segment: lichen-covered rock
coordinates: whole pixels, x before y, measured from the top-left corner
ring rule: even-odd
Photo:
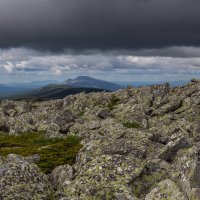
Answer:
[[[106,119],[110,114],[108,110],[101,110],[101,111],[97,113],[97,116],[101,119]]]
[[[200,196],[200,163],[199,152],[199,148],[198,146],[194,146],[194,147],[184,150],[180,151],[178,155],[176,157],[174,163],[175,161],[175,168],[173,172],[172,171],[172,176],[179,184],[182,190],[183,191],[187,194],[188,198],[194,200],[198,200]]]
[[[55,190],[59,190],[59,189],[64,187],[69,184],[73,177],[73,168],[69,165],[61,165],[63,166],[59,166],[54,169],[51,174],[51,180],[53,185],[55,189]]]
[[[151,160],[146,163],[145,164],[141,174],[132,181],[132,188],[135,195],[140,198],[145,196],[151,188],[155,185],[160,181],[168,177],[169,175],[168,173],[170,169],[170,165],[166,162],[159,159],[153,159],[155,160]]]
[[[142,164],[139,160],[129,157],[118,155],[108,156],[110,155],[102,155],[87,162],[79,169],[76,178],[69,182],[60,194],[64,197],[68,197],[72,198],[75,197],[79,197],[82,199],[90,199],[94,198],[98,199],[98,198],[102,199],[106,198],[107,199],[117,199],[120,195],[122,199],[134,199],[134,195],[131,188],[129,186],[130,182],[137,176],[139,175],[142,169]],[[81,158],[84,159],[84,157]]]
[[[189,199],[184,195],[184,193],[180,191],[180,187],[179,189],[176,184],[172,181],[168,179],[165,180],[160,182],[159,182],[156,187],[152,189],[150,193],[146,195],[145,200],[185,200]]]
[[[32,163],[36,163],[40,161],[40,156],[37,154],[33,154],[35,155],[28,156],[24,158],[27,162]]]
[[[27,162],[27,160],[20,156],[14,155],[15,154],[10,155],[4,161],[0,163],[0,199],[11,200],[16,199],[25,200],[30,199],[47,200],[50,198],[51,192],[51,187],[49,183],[48,177],[42,173],[38,167],[34,164]]]
[[[171,140],[162,150],[160,154],[159,153],[159,158],[165,160],[165,161],[169,161],[173,159],[173,158],[179,150],[188,146],[189,146],[188,141],[183,137],[179,137],[181,138],[178,138],[174,141]]]

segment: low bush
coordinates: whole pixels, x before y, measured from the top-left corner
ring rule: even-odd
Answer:
[[[80,143],[80,138],[73,136],[69,136],[65,139],[55,139],[46,138],[44,133],[29,133],[25,134],[22,134],[18,136],[9,136],[5,134],[0,134],[0,156],[6,156],[11,153],[17,154],[23,156],[28,156],[36,154],[40,154],[40,160],[37,164],[42,170],[44,172],[48,174],[57,166],[65,164],[71,165],[75,163],[76,156],[78,152],[82,146]]]
[[[115,109],[116,106],[120,100],[119,98],[114,95],[112,95],[110,99],[110,103],[108,104],[108,108],[110,111]]]
[[[123,126],[127,128],[140,128],[140,127],[139,123],[135,122],[127,122],[123,123]]]

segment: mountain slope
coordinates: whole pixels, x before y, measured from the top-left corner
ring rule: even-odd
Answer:
[[[31,91],[29,90],[31,89],[24,87],[10,86],[8,85],[0,84],[0,97],[2,97],[6,95],[10,95],[15,94],[21,92]]]
[[[19,95],[26,92],[31,92],[36,89],[43,87],[49,84],[55,84],[59,83],[58,81],[50,80],[46,80],[44,81],[36,81],[25,83],[12,83],[4,84],[0,84],[0,98],[5,98],[9,96]]]
[[[64,82],[64,84],[70,86],[75,87],[79,87],[94,88],[105,89],[113,91],[117,90],[121,88],[123,88],[117,84],[110,82],[97,79],[92,78],[88,76],[78,76],[77,78],[73,79],[69,79]]]
[[[41,81],[36,81],[21,83],[15,83],[15,82],[7,84],[9,86],[21,88],[34,88],[34,89],[43,87],[47,85],[53,84],[57,84],[61,83],[55,80],[43,80]]]
[[[82,92],[88,93],[93,92],[99,92],[104,91],[104,90],[96,88],[82,88],[78,87],[78,88],[66,86],[67,85],[55,84],[51,84],[36,90],[34,90],[30,92],[25,93],[11,96],[7,96],[8,99],[16,99],[14,100],[21,99],[39,99],[43,100],[52,99],[60,99],[65,97],[69,95],[76,94]]]

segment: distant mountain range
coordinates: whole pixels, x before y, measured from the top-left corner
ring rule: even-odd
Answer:
[[[50,81],[44,81],[25,83],[11,83],[7,85],[2,85],[2,88],[0,85],[0,98],[17,99],[53,99],[62,98],[68,95],[72,94],[76,94],[80,92],[86,92],[84,93],[94,92],[98,92],[106,90],[107,91],[114,91],[124,87],[119,86],[118,84],[106,81],[95,79],[88,76],[80,76],[74,79],[69,79],[63,82],[54,81],[48,80]]]
[[[7,84],[7,85],[12,87],[12,86],[20,88],[34,88],[32,89],[43,87],[50,84],[58,84],[61,82],[54,80],[44,80],[42,81],[34,81],[26,83],[15,83],[15,82]]]
[[[77,88],[66,86],[68,85],[56,84],[52,84],[41,88],[27,93],[16,95],[14,95],[7,98],[17,100],[23,99],[30,100],[43,100],[56,99],[60,99],[65,97],[69,95],[76,94],[82,92],[88,93],[95,92],[100,92],[105,91],[104,89],[92,88],[87,88],[75,87]]]
[[[20,88],[16,86],[12,86],[8,85],[0,84],[0,97],[4,96],[5,95],[13,94],[23,92],[29,91],[29,89],[27,88]]]
[[[0,84],[0,98],[4,98],[13,95],[21,94],[23,93],[30,92],[36,89],[40,88],[49,84],[56,83],[60,83],[57,81],[52,80],[48,80],[46,81],[35,81],[28,83],[12,83],[4,84]]]
[[[92,78],[88,76],[78,76],[77,78],[73,79],[69,79],[64,82],[65,85],[75,87],[92,88],[96,88],[109,90],[114,91],[122,88],[123,87],[115,83],[110,82],[97,79]]]
[[[162,84],[166,83],[168,81],[147,81],[135,82],[137,81],[131,82],[127,82],[125,81],[123,82],[117,81],[118,82],[114,82],[122,87],[128,87],[126,86],[131,85],[135,87],[146,86],[153,85]],[[175,87],[182,86],[188,83],[189,82],[191,81],[187,80],[189,81],[183,80],[179,80],[177,81],[169,81],[168,84],[169,82],[170,86]]]
[[[48,99],[53,99],[62,98],[68,95],[72,94],[76,94],[80,92],[87,92],[85,93],[93,92],[97,92],[105,90],[108,91],[115,91],[119,89],[125,88],[129,85],[133,85],[135,87],[166,83],[164,82],[118,82],[114,83],[97,79],[87,76],[79,76],[74,79],[69,79],[63,82],[59,82],[54,80],[35,81],[28,83],[18,83],[0,84],[0,98],[2,99],[6,98],[11,99]],[[177,86],[181,86],[187,83],[189,81],[174,81],[169,84],[174,87]]]

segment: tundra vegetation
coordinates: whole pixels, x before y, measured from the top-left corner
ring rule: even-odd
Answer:
[[[51,172],[55,167],[66,164],[73,165],[75,162],[76,156],[78,152],[82,146],[80,143],[80,138],[73,136],[66,137],[65,139],[57,138],[49,138],[45,137],[45,132],[36,133],[27,133],[19,134],[18,136],[14,135],[9,136],[5,134],[0,134],[0,156],[5,157],[11,153],[16,154],[23,156],[29,156],[37,154],[41,157],[37,164],[43,172],[47,174]]]

